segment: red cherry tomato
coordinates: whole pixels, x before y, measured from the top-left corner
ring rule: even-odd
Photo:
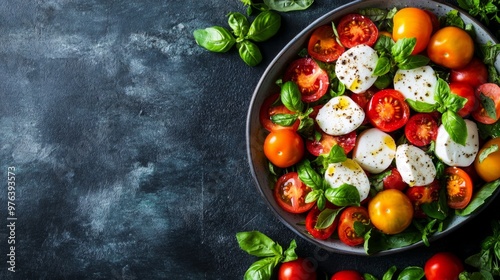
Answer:
[[[322,211],[316,206],[314,206],[308,213],[306,217],[305,224],[306,229],[314,238],[322,240],[325,240],[329,238],[337,228],[338,222],[338,218],[336,218],[332,224],[326,228],[322,229],[320,229],[316,227],[318,218]]]
[[[410,187],[406,190],[405,194],[408,196],[414,207],[414,218],[425,218],[426,215],[421,208],[421,205],[425,203],[430,203],[439,199],[439,182],[436,180],[430,184],[426,186],[416,186]]]
[[[473,183],[470,177],[463,169],[456,167],[449,167],[445,169],[446,178],[447,196],[447,202],[449,207],[453,209],[462,209],[466,207],[469,203],[471,199],[473,192]]]
[[[424,269],[425,276],[427,280],[459,280],[459,275],[464,269],[463,265],[460,259],[455,255],[451,253],[447,252],[441,252],[437,253],[427,260],[425,264]]]
[[[355,222],[360,222],[365,225],[369,225],[370,223],[368,212],[366,208],[361,206],[350,206],[343,210],[340,216],[338,227],[338,235],[340,240],[345,244],[349,246],[356,246],[361,244],[365,241],[363,235],[358,235],[355,230],[354,225]]]
[[[308,52],[311,57],[318,60],[325,62],[332,62],[336,60],[345,50],[345,48],[337,42],[331,25],[324,25],[326,26],[321,26],[314,30],[309,40],[308,45]]]
[[[272,131],[267,135],[264,141],[264,153],[270,162],[277,166],[281,168],[286,168],[291,166],[295,164],[301,160],[304,153],[304,142],[302,138],[299,134],[292,130],[286,129],[281,129]]]
[[[357,45],[364,44],[369,46],[373,46],[378,38],[378,29],[374,23],[368,18],[362,15],[358,14],[349,14],[342,17],[337,26],[337,30],[339,35],[339,39],[342,45],[347,48],[351,48]]]
[[[401,191],[404,191],[408,186],[408,184],[404,182],[401,175],[399,171],[395,167],[391,169],[391,174],[387,176],[383,179],[383,188],[386,189],[397,189]]]
[[[367,115],[370,122],[376,127],[385,132],[392,132],[404,126],[408,120],[410,113],[409,107],[405,100],[404,96],[399,91],[392,89],[384,89],[374,94],[367,106]]]
[[[305,102],[311,102],[319,100],[327,92],[329,85],[329,78],[327,72],[320,68],[318,64],[311,58],[301,58],[292,62],[286,71],[283,78],[283,82],[293,81],[297,84],[302,95],[302,100]]]
[[[274,192],[274,197],[278,205],[288,212],[293,213],[303,213],[309,211],[315,204],[314,202],[308,203],[305,202],[306,196],[312,190],[302,182],[299,178],[297,172],[290,172],[281,176],[278,180],[275,185]]]
[[[450,82],[462,82],[466,83],[470,85],[474,88],[476,88],[482,84],[486,83],[488,80],[488,72],[487,68],[483,62],[479,58],[474,57],[465,67],[458,69],[454,69],[450,71]]]
[[[298,280],[296,279],[305,280],[316,280],[317,278],[316,267],[309,259],[299,258],[292,261],[281,263],[278,273],[278,280]]]
[[[476,99],[474,91],[474,88],[470,85],[466,83],[462,82],[451,82],[449,85],[451,92],[452,93],[459,96],[467,99],[467,101],[463,108],[460,109],[457,113],[462,117],[468,116],[475,108],[476,106]]]
[[[476,96],[480,101],[482,97],[487,97],[492,102],[496,112],[496,116],[491,116],[485,108],[482,103],[483,102],[478,102],[478,106],[472,113],[473,118],[477,121],[486,124],[491,124],[496,122],[500,117],[500,87],[493,83],[486,83],[479,86],[476,90]]]
[[[345,271],[340,271],[335,273],[331,278],[330,280],[362,280],[364,279],[362,275],[358,272],[353,270],[343,270]]]
[[[282,126],[278,124],[273,123],[271,119],[272,116],[278,114],[293,114],[293,112],[287,109],[284,105],[280,104],[280,105],[273,106],[273,103],[279,98],[279,94],[273,94],[265,100],[260,110],[259,118],[262,125],[266,130],[270,131],[282,129],[290,129],[296,131],[300,124],[300,120],[295,121],[292,126]]]
[[[338,145],[343,148],[346,154],[350,152],[354,148],[356,141],[356,132],[354,131],[345,135],[337,136],[333,136],[320,131],[321,139],[306,139],[306,147],[309,152],[314,156],[318,156],[322,154],[328,154],[333,146]]]
[[[437,123],[432,114],[424,113],[418,113],[410,117],[405,127],[405,135],[410,143],[416,146],[425,146],[429,144],[436,139],[437,135],[438,127]]]

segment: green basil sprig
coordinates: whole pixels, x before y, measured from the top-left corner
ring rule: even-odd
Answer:
[[[228,30],[222,27],[218,26],[214,26],[203,29],[198,29],[193,32],[193,34],[197,44],[212,52],[226,52],[230,50],[236,41],[235,39]]]
[[[264,0],[263,3],[257,2],[257,3],[252,0],[240,0],[247,8],[247,15],[251,15],[255,9],[257,11],[261,11],[274,10],[280,12],[286,12],[304,10],[308,8],[313,4],[314,0]]]
[[[270,279],[275,268],[282,262],[286,262],[294,260],[298,258],[297,254],[294,252],[297,246],[295,240],[292,240],[288,248],[284,252],[281,245],[280,245],[264,234],[258,231],[250,231],[246,232],[239,232],[235,235],[240,248],[249,254],[261,258],[252,264],[245,273],[244,278],[246,280],[265,280]]]
[[[271,11],[264,11],[259,14],[254,20],[250,26],[248,32],[245,37],[247,39],[252,40],[256,42],[262,42],[267,40],[273,36],[277,33],[281,25],[281,17],[278,13]]]

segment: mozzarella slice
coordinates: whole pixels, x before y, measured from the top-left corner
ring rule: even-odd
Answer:
[[[363,109],[348,96],[339,96],[331,99],[319,110],[316,119],[319,126],[325,133],[336,136],[339,135],[343,135],[352,132],[362,124],[365,117]]]
[[[396,144],[394,139],[388,134],[376,128],[371,128],[362,132],[357,139],[356,145],[353,151],[353,158],[365,171],[375,174],[380,173],[389,167],[396,155]]]
[[[378,77],[372,74],[376,66],[378,59],[378,55],[376,51],[367,45],[358,45],[347,50],[337,59],[335,69],[336,76],[346,87],[346,88],[355,93],[360,93],[368,90],[375,82]]]
[[[435,104],[437,102],[434,99],[434,92],[437,85],[437,77],[434,70],[429,66],[421,67],[409,70],[404,70],[398,69],[394,77],[394,89],[398,90],[404,95],[406,99],[423,102],[431,104]]]
[[[364,171],[358,163],[351,159],[347,159],[346,161],[338,163],[330,163],[325,173],[325,179],[332,188],[337,188],[346,183],[356,187],[359,193],[361,201],[367,198],[369,193],[370,187],[369,179]]]
[[[396,154],[396,166],[402,177],[403,181],[412,186],[422,186],[427,185],[433,182],[436,176],[436,169],[432,160],[431,157],[418,147],[406,144],[402,144],[397,147]]]
[[[450,166],[456,166],[463,167],[471,165],[474,161],[479,149],[479,138],[477,125],[473,121],[465,119],[467,130],[467,138],[465,146],[462,145],[455,142],[451,139],[449,133],[445,129],[443,125],[439,126],[435,144],[435,155],[444,163]]]

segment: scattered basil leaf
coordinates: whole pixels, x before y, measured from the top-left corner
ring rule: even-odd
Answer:
[[[283,252],[282,247],[274,241],[262,233],[257,231],[250,231],[246,232],[239,232],[236,234],[236,238],[241,249],[251,255],[259,257],[263,257],[280,256]]]
[[[314,0],[265,0],[263,1],[269,8],[270,9],[275,10],[280,12],[284,12],[295,11],[304,10],[308,8],[313,4]]]
[[[298,86],[295,82],[291,81],[287,81],[282,85],[281,92],[281,100],[285,107],[294,112],[302,112],[304,107],[303,101],[301,99],[301,93]]]
[[[226,29],[222,27],[218,26],[214,26],[203,29],[196,29],[193,33],[196,43],[202,47],[210,51],[215,52],[228,52],[235,43],[235,39],[230,32]]]
[[[281,17],[278,13],[271,11],[264,11],[259,13],[251,24],[248,31],[246,38],[252,40],[256,42],[262,42],[267,40],[276,34],[280,28],[281,24]]]
[[[423,268],[415,266],[409,266],[411,267],[407,267],[399,274],[397,279],[400,280],[417,280],[421,279],[425,276]]]
[[[280,257],[267,257],[256,261],[248,268],[244,275],[244,280],[266,280],[271,279],[274,269],[279,263]]]
[[[251,66],[255,66],[261,62],[262,60],[262,55],[257,45],[252,42],[247,40],[243,40],[242,42],[237,43],[239,54],[241,58],[247,65]]]
[[[325,191],[325,195],[326,199],[332,203],[337,206],[341,206],[360,205],[360,197],[359,192],[356,187],[345,183],[340,186],[335,188],[327,188]]]
[[[465,146],[467,137],[467,127],[465,122],[463,118],[453,111],[448,110],[443,113],[442,118],[442,123],[445,129],[448,133],[453,141],[464,146]]]
[[[383,280],[392,280],[393,277],[397,270],[397,267],[395,266],[391,266],[388,270],[383,276]]]
[[[296,260],[298,257],[295,251],[295,250],[297,247],[296,241],[293,239],[290,243],[289,247],[285,250],[284,255],[285,258],[284,258],[283,262],[286,262]]]
[[[395,61],[398,63],[403,62],[406,58],[410,56],[416,44],[416,38],[403,38],[399,40],[392,46],[391,51]]]
[[[249,29],[249,23],[246,17],[242,14],[238,12],[232,12],[228,14],[228,23],[231,28],[232,29],[234,34],[239,38],[244,38],[244,36],[248,33]]]

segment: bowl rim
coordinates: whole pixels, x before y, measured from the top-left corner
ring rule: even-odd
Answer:
[[[310,23],[292,38],[277,54],[268,65],[259,80],[252,94],[247,113],[246,128],[246,139],[247,157],[251,173],[255,186],[268,207],[278,219],[282,223],[298,236],[319,247],[333,253],[366,256],[382,256],[406,251],[424,245],[423,241],[419,241],[413,244],[403,247],[390,249],[378,252],[368,255],[362,246],[351,247],[341,244],[341,247],[345,247],[348,249],[336,248],[327,245],[333,242],[326,242],[316,239],[312,237],[292,226],[278,210],[271,203],[265,193],[259,181],[257,172],[254,166],[251,143],[252,135],[252,128],[255,117],[255,112],[260,111],[260,106],[256,107],[257,98],[264,85],[265,81],[273,71],[281,72],[275,68],[281,68],[284,66],[276,66],[282,57],[289,53],[291,48],[297,45],[304,46],[297,43],[319,26],[338,19],[342,15],[363,8],[378,5],[383,2],[398,3],[406,2],[410,3],[412,0],[404,1],[389,1],[379,0],[375,1],[357,0],[339,6],[329,11]],[[413,6],[426,8],[425,3],[439,5],[451,10],[457,10],[462,18],[473,24],[481,30],[491,43],[498,44],[498,39],[492,34],[490,30],[477,20],[462,9],[452,4],[437,0],[431,0],[427,1],[419,1],[409,4],[394,4],[389,7],[398,7]],[[463,226],[468,222],[481,213],[496,197],[500,192],[500,188],[478,209],[473,213],[467,216],[454,216],[453,220],[459,220],[454,226],[448,227],[441,232],[433,234],[429,239],[430,243],[449,234]],[[500,56],[498,56],[495,65],[497,69],[500,69]],[[337,240],[333,241],[338,243],[341,241]]]

